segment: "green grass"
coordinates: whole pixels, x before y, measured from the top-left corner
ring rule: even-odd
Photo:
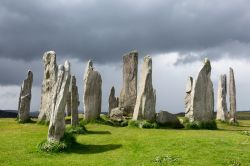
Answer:
[[[13,119],[1,119],[0,120],[0,166],[19,165],[60,165],[64,166],[71,165],[82,165],[86,166],[90,165],[97,166],[107,165],[124,166],[136,166],[143,165],[147,166],[170,165],[196,165],[194,166],[205,165],[209,166],[218,165],[250,165],[250,136],[241,133],[250,130],[250,120],[245,120],[239,121],[239,126],[230,126],[224,123],[218,122],[218,130],[207,130],[165,129],[145,129],[126,127],[114,127],[106,125],[89,123],[85,126],[88,130],[86,134],[77,136],[77,144],[74,144],[71,149],[65,152],[55,154],[40,152],[37,149],[37,145],[47,137],[47,130],[48,126],[35,124],[36,123],[19,124]]]

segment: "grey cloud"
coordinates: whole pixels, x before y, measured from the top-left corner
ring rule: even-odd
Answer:
[[[29,0],[17,1],[1,0],[0,5],[0,56],[13,59],[17,59],[29,61],[40,58],[43,52],[47,50],[55,50],[57,54],[63,57],[72,57],[84,60],[91,58],[97,61],[98,63],[115,62],[121,59],[122,54],[131,50],[136,49],[142,54],[153,54],[176,51],[179,52],[197,52],[218,46],[229,41],[238,41],[241,43],[250,43],[250,33],[247,32],[250,28],[250,2],[246,0],[216,0],[212,1],[180,0],[156,0],[154,1],[144,0],[137,2],[131,0],[83,1],[74,0],[70,1],[62,0],[49,1],[39,0]],[[238,55],[248,57],[249,52]]]

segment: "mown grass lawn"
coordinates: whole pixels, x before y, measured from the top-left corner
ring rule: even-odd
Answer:
[[[70,151],[61,153],[49,154],[37,151],[37,144],[46,139],[47,133],[47,126],[32,124],[19,124],[13,119],[2,119],[0,121],[0,165],[41,165],[45,166],[54,165],[58,166],[63,165],[67,166],[72,165],[98,165],[110,165],[121,166],[126,165],[130,166],[145,165],[151,166],[152,165],[204,165],[208,166],[219,165],[250,165],[250,136],[242,135],[241,131],[246,130],[250,130],[250,121],[245,120],[240,122],[240,126],[229,126],[225,124],[219,124],[219,130],[187,130],[183,129],[179,130],[165,129],[143,129],[124,127],[114,127],[97,124],[89,124],[85,127],[89,130],[88,134],[77,136],[77,143]]]

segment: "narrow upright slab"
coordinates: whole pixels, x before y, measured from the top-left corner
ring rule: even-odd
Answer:
[[[119,98],[117,97],[115,97],[115,90],[114,86],[112,86],[109,97],[109,116],[110,114],[112,109],[116,108],[117,106],[118,108],[119,102]]]
[[[227,98],[226,100],[227,92],[227,79],[226,75],[221,75],[219,79],[218,87],[217,98],[217,114],[216,118],[217,120],[226,121],[228,116],[227,113],[228,115],[227,111],[228,113],[227,106]]]
[[[69,90],[70,79],[69,68],[69,63],[66,61],[64,65],[65,66],[61,65],[59,67],[57,82],[55,85],[55,88],[53,92],[52,105],[52,110],[51,114],[49,127],[48,132],[48,141],[60,141],[64,134],[65,130],[65,120],[64,115],[67,98],[67,97]]]
[[[204,59],[204,64],[198,75],[198,76],[194,84],[194,89],[191,95],[192,95],[192,104],[191,111],[193,111],[193,119],[190,119],[190,121],[194,121],[192,120],[199,121],[210,121],[214,119],[214,95],[213,84],[210,77],[211,73],[211,67],[210,62],[208,59]]]
[[[79,100],[78,88],[76,84],[76,77],[74,76],[71,77],[71,84],[70,82],[71,89],[70,87],[71,93],[71,125],[75,127],[76,126],[77,126],[79,121],[78,116],[78,107],[80,103]]]
[[[234,72],[232,68],[228,69],[230,70],[229,73],[229,98],[230,104],[229,119],[230,122],[234,122],[235,124],[236,120],[236,107],[237,109],[236,104],[236,88],[235,83]]]
[[[49,52],[45,52],[43,56],[44,70],[44,76],[42,84],[41,96],[40,113],[39,111],[38,121],[49,121],[52,108],[52,100],[54,88],[57,80],[57,77],[58,67],[56,63],[56,53],[53,51],[47,51]]]
[[[187,83],[186,85],[186,89],[185,93],[186,91],[185,100],[185,117],[190,118],[188,119],[193,119],[193,113],[191,107],[192,109],[192,94],[194,81],[192,77],[188,77]]]
[[[18,120],[21,122],[27,122],[25,121],[29,120],[30,107],[31,99],[31,92],[33,80],[33,75],[32,71],[28,71],[28,75],[26,79],[24,80],[22,84],[19,98],[18,109]]]
[[[134,109],[136,101],[137,93],[137,82],[138,62],[138,53],[135,51],[133,51],[129,53],[124,55],[123,58],[123,86],[120,94],[119,103],[119,107],[123,108],[124,112],[124,115],[132,116],[133,114]]]
[[[152,60],[150,56],[146,56],[145,58],[144,56],[144,62],[142,68],[141,76],[140,81],[139,93],[137,97],[136,103],[133,115],[133,120],[140,120],[142,119],[150,121],[154,121],[155,119],[155,113],[156,97],[156,93],[154,89],[153,90],[152,79]]]
[[[100,115],[101,111],[102,93],[102,80],[101,76],[98,72],[94,70],[92,61],[90,60],[89,60],[85,71],[84,80],[84,93],[83,97],[84,109],[84,114],[85,120],[87,120],[88,121],[97,119]]]

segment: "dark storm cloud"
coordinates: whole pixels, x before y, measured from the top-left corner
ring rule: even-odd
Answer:
[[[217,0],[211,1],[199,0],[156,0],[152,1],[148,0],[137,1],[127,0],[120,1],[114,0],[107,0],[103,1],[99,0],[87,1],[74,0],[70,1],[62,0],[49,1],[39,0],[24,0],[20,1],[16,0],[0,0],[0,57],[3,57],[28,61],[41,58],[42,53],[47,50],[55,50],[59,56],[77,58],[81,60],[85,60],[91,58],[100,63],[120,60],[122,54],[131,50],[136,49],[143,54],[152,54],[175,51],[180,52],[196,52],[205,54],[204,50],[215,50],[217,45],[222,45],[231,41],[246,45],[250,42],[250,33],[248,33],[250,26],[250,1],[244,0]],[[228,51],[220,48],[213,52],[208,52],[213,59]],[[249,50],[243,52],[239,49],[236,54],[229,52],[228,55],[234,55],[246,57],[250,54]],[[190,57],[186,57],[187,61],[191,61]]]

